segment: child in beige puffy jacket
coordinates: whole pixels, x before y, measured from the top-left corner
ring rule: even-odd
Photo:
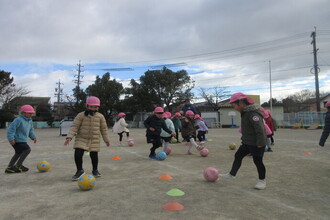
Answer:
[[[77,180],[85,173],[82,166],[83,162],[83,156],[85,151],[90,152],[91,161],[92,161],[93,170],[92,172],[95,177],[100,177],[101,175],[98,170],[98,153],[100,150],[100,136],[102,136],[103,140],[109,148],[110,144],[108,133],[108,129],[105,118],[101,113],[97,112],[100,105],[100,100],[96,97],[92,96],[87,98],[86,104],[87,108],[85,111],[80,113],[76,116],[65,141],[64,145],[68,145],[74,136],[75,138],[74,148],[75,150],[74,157],[77,170],[76,174],[72,178],[73,182]]]

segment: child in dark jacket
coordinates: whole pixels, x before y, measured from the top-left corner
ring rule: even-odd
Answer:
[[[230,99],[230,103],[235,110],[241,112],[241,122],[242,138],[241,136],[242,143],[241,145],[235,154],[235,158],[230,172],[226,174],[220,174],[219,176],[224,178],[233,179],[236,175],[242,163],[243,158],[249,154],[253,155],[253,161],[257,168],[259,179],[256,185],[255,184],[255,189],[261,190],[266,188],[266,169],[263,163],[263,158],[265,147],[267,142],[267,138],[264,125],[263,118],[263,114],[260,110],[260,106],[254,104],[253,100],[247,96],[242,93],[234,93]]]
[[[319,143],[319,146],[324,147],[325,142],[327,139],[329,135],[330,131],[330,101],[328,101],[325,105],[325,106],[327,109],[328,110],[325,117],[325,124],[324,129],[321,136]]]
[[[196,130],[193,111],[189,110],[185,112],[185,117],[186,118],[182,119],[181,125],[182,124],[181,134],[185,141],[189,142],[189,145],[187,154],[190,155],[192,154],[191,150],[193,146],[194,147],[199,151],[201,151],[204,147],[203,145],[199,145],[195,142],[196,140]]]
[[[165,110],[161,107],[156,107],[154,111],[154,114],[148,117],[144,122],[145,128],[146,126],[147,132],[146,130],[147,143],[152,143],[152,147],[150,149],[149,159],[156,159],[156,152],[155,154],[156,149],[162,146],[161,135],[160,137],[161,131],[161,129],[175,137],[175,133],[168,129],[164,120],[162,117]]]

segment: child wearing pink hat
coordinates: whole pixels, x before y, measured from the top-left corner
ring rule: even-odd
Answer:
[[[152,143],[152,147],[150,149],[149,159],[156,159],[156,152],[155,154],[156,149],[162,146],[161,138],[160,133],[161,135],[161,129],[162,129],[169,134],[170,134],[175,137],[175,133],[170,130],[169,129],[166,125],[166,124],[163,118],[164,109],[161,107],[156,107],[154,110],[153,114],[147,118],[144,122],[144,126],[147,128],[146,133],[147,143]]]
[[[4,172],[9,174],[14,173],[26,172],[30,169],[22,165],[24,161],[31,151],[30,147],[27,143],[28,138],[32,139],[35,144],[37,141],[33,126],[32,116],[35,112],[31,105],[23,105],[20,109],[21,115],[14,120],[9,126],[7,132],[7,138],[10,144],[14,149],[15,153],[11,159],[8,166]]]
[[[103,140],[106,144],[107,147],[110,147],[110,143],[108,135],[108,129],[106,121],[104,117],[98,110],[100,106],[100,99],[94,96],[89,96],[86,101],[86,109],[84,112],[80,112],[75,118],[66,139],[64,143],[66,147],[75,136],[74,151],[74,158],[77,170],[75,174],[71,179],[74,181],[76,181],[85,173],[83,169],[83,156],[85,151],[90,152],[90,156],[93,168],[92,173],[95,177],[102,177],[98,170],[98,153],[100,150],[100,136],[102,136]]]
[[[190,155],[192,154],[192,147],[194,147],[199,151],[201,151],[204,147],[201,143],[199,146],[196,142],[196,130],[194,118],[194,112],[190,110],[189,110],[185,112],[185,117],[186,118],[182,119],[182,127],[181,132],[183,139],[190,143],[188,149],[187,154]]]
[[[241,113],[241,124],[242,138],[241,136],[242,143],[239,148],[235,154],[235,158],[230,172],[226,174],[220,174],[219,177],[230,179],[234,179],[242,163],[244,157],[250,154],[253,156],[253,161],[256,166],[258,173],[259,180],[255,186],[255,189],[261,190],[266,188],[266,169],[263,163],[263,157],[265,149],[267,142],[267,138],[265,130],[263,118],[263,114],[260,109],[260,106],[256,105],[251,98],[242,93],[234,93],[230,99],[230,103],[235,110]]]
[[[204,140],[205,142],[206,137],[206,133],[208,133],[208,128],[200,115],[196,114],[194,118],[195,120],[195,125],[197,129],[197,136],[198,140],[202,143]]]
[[[168,133],[162,129],[161,128],[161,133],[160,135],[163,141],[163,150],[164,152],[168,152],[168,149],[169,145],[172,135]],[[171,119],[170,119],[172,115],[171,114],[170,112],[164,112],[163,115],[163,117],[165,121],[165,123],[168,129],[171,130],[171,133],[174,133],[175,131],[174,125]]]
[[[127,124],[125,120],[126,114],[122,112],[118,114],[117,117],[116,121],[113,127],[113,133],[117,133],[119,136],[119,145],[123,146],[122,138],[123,140],[123,134],[126,133],[126,136],[129,142],[130,138],[129,137],[129,129],[127,129],[128,124]]]

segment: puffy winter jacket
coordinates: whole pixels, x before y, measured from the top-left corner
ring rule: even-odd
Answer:
[[[73,148],[79,148],[83,149],[87,151],[100,152],[100,136],[102,135],[104,142],[109,142],[108,132],[108,128],[104,117],[101,113],[97,112],[93,116],[89,115],[86,117],[85,112],[81,112],[76,116],[68,134],[66,138],[71,138],[75,137],[75,142]]]

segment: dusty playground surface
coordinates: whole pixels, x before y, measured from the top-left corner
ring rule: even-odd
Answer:
[[[103,143],[99,157],[99,167],[102,177],[98,178],[95,188],[90,191],[81,191],[71,177],[76,172],[73,157],[72,142],[69,147],[63,146],[65,137],[59,136],[59,129],[35,129],[39,142],[35,144],[31,143],[32,152],[23,164],[31,169],[27,173],[13,174],[5,174],[4,171],[14,151],[6,140],[6,129],[0,129],[1,154],[0,158],[1,178],[0,207],[0,219],[113,219],[117,220],[128,219],[208,219],[330,219],[330,186],[330,139],[323,148],[317,146],[322,130],[303,130],[281,129],[276,132],[274,152],[265,154],[264,160],[267,171],[267,189],[259,191],[252,188],[257,183],[257,172],[251,157],[245,158],[235,180],[220,179],[215,183],[206,182],[201,174],[205,167],[215,167],[221,172],[229,172],[235,152],[228,149],[228,144],[233,142],[239,145],[240,135],[235,129],[211,129],[207,136],[210,140],[205,146],[211,151],[208,157],[202,158],[195,150],[195,155],[186,155],[186,147],[182,144],[172,144],[173,153],[164,161],[154,161],[147,158],[150,145],[145,143],[145,129],[131,129],[131,135],[136,143],[134,147],[118,146],[118,137],[109,131],[112,145],[109,149]],[[35,168],[37,163],[45,159],[53,165],[48,173],[39,173]],[[177,202],[184,206],[184,210],[173,212],[164,210],[162,206],[172,201]],[[91,173],[91,164],[89,156],[84,156],[84,168],[86,173]],[[166,193],[175,187],[186,194],[182,196],[170,196]],[[170,180],[159,180],[161,174],[168,174],[174,178]],[[113,156],[120,156],[121,160],[112,160]]]

